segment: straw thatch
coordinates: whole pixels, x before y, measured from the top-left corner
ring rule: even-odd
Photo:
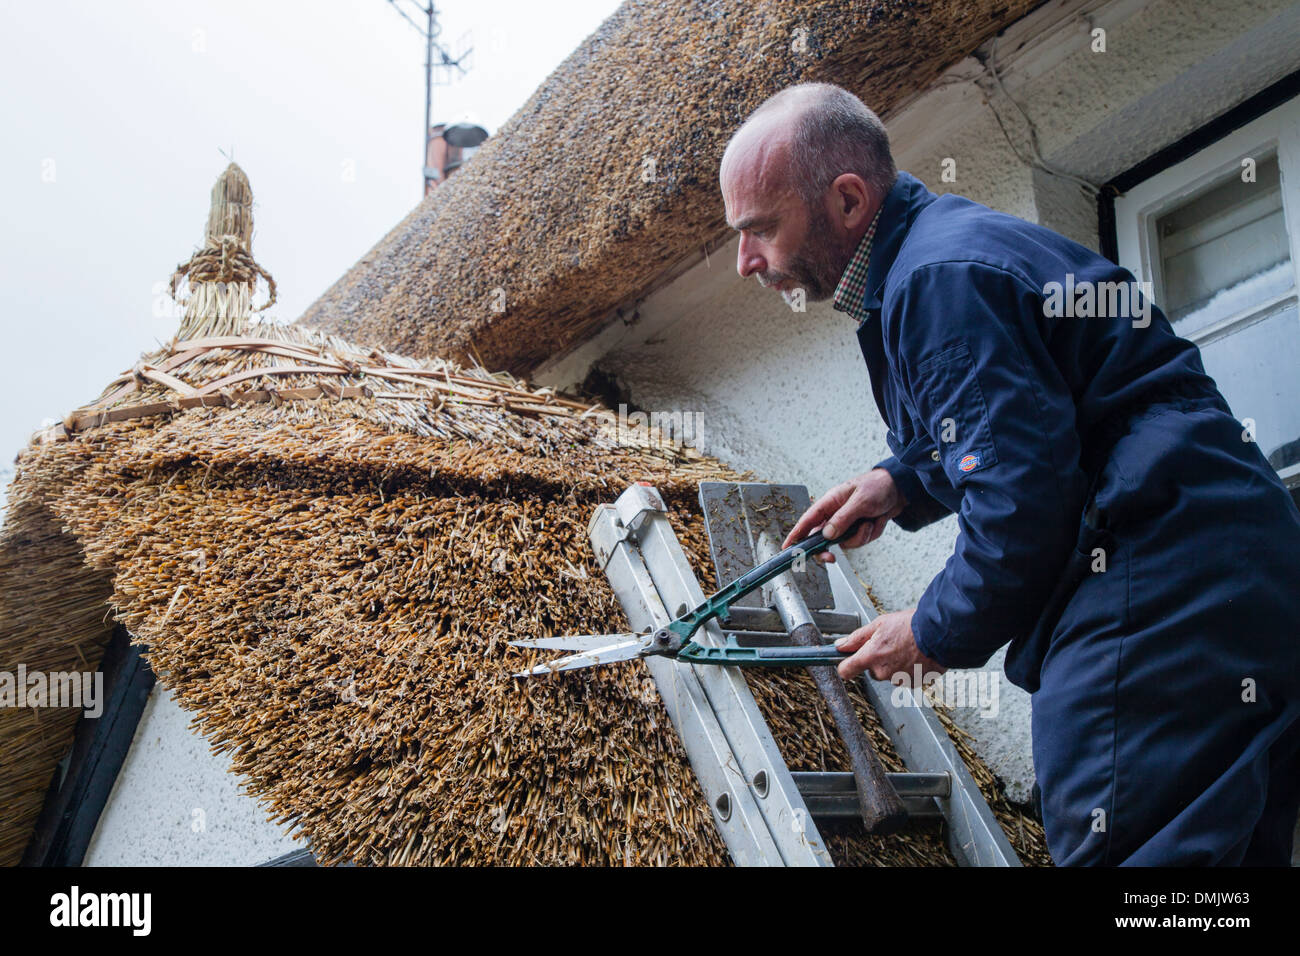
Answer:
[[[624,629],[627,623],[585,541],[589,511],[637,479],[659,486],[705,588],[713,585],[696,490],[700,479],[743,476],[644,431],[638,446],[574,403],[482,371],[364,351],[301,327],[262,326],[242,344],[176,341],[140,363],[196,391],[250,372],[256,373],[184,407],[177,388],[141,375],[111,386],[98,407],[73,415],[22,454],[0,547],[0,668],[95,666],[109,609],[144,646],[159,678],[277,820],[294,825],[323,860],[374,863],[720,863],[727,857],[674,733],[641,663],[523,682],[508,676],[533,658],[505,645],[510,638]],[[0,789],[9,812],[0,828],[0,860],[13,861],[20,853],[75,716],[56,711],[0,710]],[[806,674],[754,674],[750,682],[793,768],[845,769],[847,760]],[[869,837],[851,826],[830,841],[841,862],[950,863],[933,824],[890,839]],[[1041,854],[1041,830],[1000,801],[989,773],[966,751],[1021,850]],[[859,702],[888,766],[902,769],[864,701]],[[272,371],[306,368],[308,354],[346,374]]]
[[[414,355],[448,357],[523,374],[586,337],[619,307],[632,316],[636,302],[664,275],[728,236],[716,171],[729,136],[766,97],[795,82],[821,79],[849,87],[883,116],[997,31],[1032,10],[1038,0],[670,0],[629,1],[600,26],[446,184],[430,195],[303,314],[308,324]]]

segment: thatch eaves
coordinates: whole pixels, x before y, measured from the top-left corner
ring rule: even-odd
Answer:
[[[522,374],[581,341],[621,306],[631,310],[659,278],[728,235],[716,180],[718,165],[729,136],[766,97],[791,84],[808,80],[833,81],[855,91],[882,115],[938,77],[942,70],[1036,6],[1038,0],[783,0],[776,2],[629,0],[601,25],[447,183],[432,193],[303,314],[307,324],[419,356],[443,356]]]

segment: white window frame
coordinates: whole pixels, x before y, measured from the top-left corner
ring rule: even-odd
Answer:
[[[1187,337],[1198,345],[1205,345],[1296,304],[1300,281],[1300,97],[1295,97],[1127,191],[1115,200],[1115,223],[1119,262],[1140,279],[1151,282],[1157,291],[1161,288],[1155,226],[1158,218],[1209,185],[1241,169],[1243,159],[1252,158],[1259,162],[1275,153],[1279,166],[1284,219],[1295,280],[1291,290],[1195,331]],[[1283,469],[1279,474],[1289,487],[1300,487],[1300,463]]]

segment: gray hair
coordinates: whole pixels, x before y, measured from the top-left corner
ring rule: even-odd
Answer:
[[[857,173],[882,200],[895,182],[897,172],[885,126],[876,114],[849,90],[830,83],[811,82],[793,85],[768,98],[751,114],[746,123],[774,112],[791,110],[795,117],[791,143],[790,170],[791,185],[807,206],[819,202],[835,179],[845,173]]]

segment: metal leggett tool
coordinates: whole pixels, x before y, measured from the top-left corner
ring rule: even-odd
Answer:
[[[576,651],[571,655],[513,675],[519,677],[542,675],[652,656],[667,656],[684,663],[749,667],[806,667],[835,666],[849,655],[832,645],[804,646],[794,645],[742,646],[730,635],[722,647],[706,647],[691,639],[699,628],[714,617],[726,622],[732,604],[803,560],[807,560],[835,544],[853,537],[865,524],[876,519],[859,518],[840,536],[827,540],[820,530],[769,558],[706,598],[704,602],[662,627],[650,632],[564,636],[510,641],[511,646]]]

